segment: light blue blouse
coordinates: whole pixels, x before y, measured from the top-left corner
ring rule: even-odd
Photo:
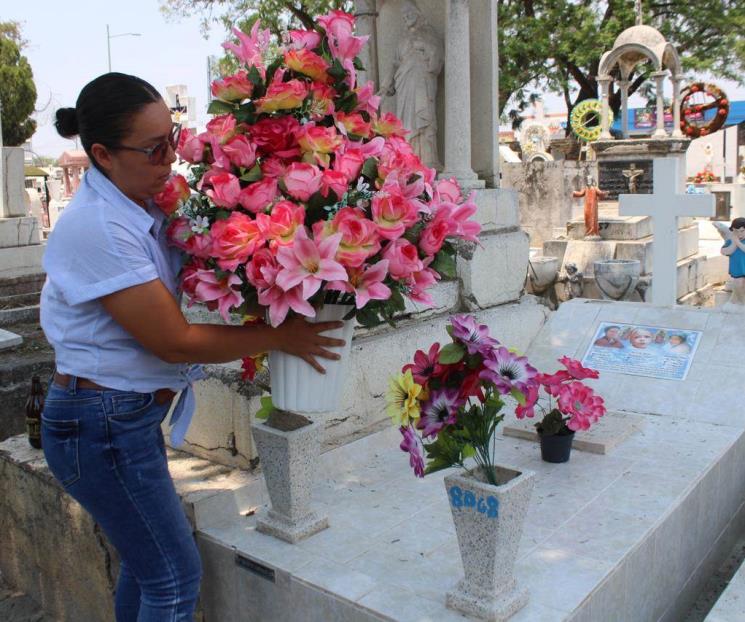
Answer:
[[[144,348],[106,312],[99,299],[104,296],[126,288],[160,279],[178,301],[180,297],[177,278],[181,260],[180,251],[166,244],[166,216],[154,204],[145,210],[125,196],[105,175],[93,167],[86,172],[78,191],[57,222],[49,238],[43,261],[47,277],[41,296],[41,324],[47,339],[54,348],[57,368],[59,372],[89,379],[103,386],[118,390],[148,393],[164,387],[182,392],[170,420],[172,445],[181,445],[195,407],[192,382],[204,376],[200,366],[167,363]]]

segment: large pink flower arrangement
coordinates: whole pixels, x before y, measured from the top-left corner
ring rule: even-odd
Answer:
[[[351,304],[360,323],[375,324],[403,310],[405,297],[426,305],[432,302],[427,290],[443,276],[454,277],[457,240],[476,242],[480,227],[471,218],[477,210],[471,196],[464,196],[454,180],[436,180],[435,171],[424,166],[404,137],[406,133],[396,116],[379,113],[373,83],[357,84],[358,54],[367,38],[354,36],[354,17],[339,10],[319,18],[316,31],[290,31],[278,58],[268,63],[269,32],[255,24],[250,34],[235,30],[237,41],[224,45],[239,60],[240,70],[211,84],[215,99],[208,110],[215,115],[203,133],[182,132],[177,151],[180,157],[192,164],[190,186],[196,191],[169,225],[170,240],[188,255],[180,277],[188,299],[219,310],[227,318],[230,313],[244,314],[257,304],[267,309],[271,325],[279,325],[292,312],[313,318],[316,308],[325,303]]]

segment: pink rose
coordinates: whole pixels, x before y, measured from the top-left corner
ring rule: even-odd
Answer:
[[[348,181],[346,175],[340,171],[326,169],[323,171],[321,181],[321,193],[324,198],[329,196],[329,191],[333,191],[336,196],[337,200],[341,200],[348,187]]]
[[[265,241],[262,235],[257,221],[242,212],[232,212],[228,218],[217,221],[211,228],[213,246],[212,250],[219,266],[223,270],[234,271],[239,265],[244,263],[255,251],[263,245]]]
[[[380,235],[386,239],[393,240],[401,237],[409,226],[413,225],[418,219],[418,211],[415,203],[406,199],[397,188],[393,187],[389,192],[383,191],[377,193],[372,200],[372,212],[373,220],[378,226]]]
[[[311,164],[294,162],[290,164],[283,179],[286,188],[289,195],[296,199],[304,202],[308,201],[310,197],[318,191],[321,185],[321,174],[318,168]]]
[[[221,143],[223,143],[234,134],[236,126],[236,120],[234,116],[229,114],[225,114],[223,115],[216,116],[207,123],[206,128],[208,133],[219,138]]]
[[[269,228],[269,237],[280,246],[285,246],[292,243],[299,227],[303,226],[305,218],[305,209],[303,206],[286,200],[277,202],[273,207],[270,215]]]
[[[241,193],[240,183],[236,176],[227,172],[215,173],[209,177],[209,183],[213,187],[205,191],[216,206],[232,209],[238,204],[238,200]]]
[[[248,169],[254,166],[256,159],[256,148],[245,135],[236,135],[225,143],[222,147],[222,149],[235,167],[242,167]]]
[[[333,169],[344,174],[349,182],[358,178],[363,165],[366,158],[359,149],[350,149],[342,154],[337,154],[334,164]]]
[[[335,115],[335,121],[338,128],[346,135],[351,135],[362,138],[369,138],[371,133],[371,125],[370,121],[366,121],[360,113],[356,113],[346,114],[338,111]]]
[[[389,274],[395,279],[399,280],[409,278],[415,273],[424,269],[423,263],[419,257],[417,248],[405,239],[399,238],[386,246],[383,252],[383,258],[389,260]]]
[[[266,177],[245,187],[241,192],[238,200],[243,207],[251,212],[258,213],[265,211],[272,203],[278,194],[278,182],[276,178]]]
[[[376,254],[380,249],[380,237],[375,224],[367,218],[361,210],[349,207],[344,207],[336,214],[332,222],[331,231],[342,235],[336,257],[337,261],[348,267],[359,268],[367,258]]]
[[[264,177],[281,178],[286,174],[287,166],[280,158],[270,157],[263,160],[261,164],[261,170]]]
[[[169,224],[166,232],[166,236],[170,244],[183,250],[187,250],[187,242],[193,235],[189,218],[182,216],[175,219]]]
[[[434,219],[427,224],[422,232],[419,242],[419,248],[423,251],[425,255],[434,256],[442,247],[446,238],[457,231],[457,224],[451,219],[451,211],[449,208],[441,207]]]
[[[253,83],[249,80],[246,70],[241,69],[235,74],[213,81],[211,87],[212,95],[218,99],[227,102],[239,102],[245,99],[250,98],[253,90]]]
[[[258,147],[260,154],[280,158],[291,158],[299,156],[301,152],[296,139],[296,133],[300,127],[299,121],[291,115],[287,115],[279,117],[268,117],[261,119],[249,128],[250,137]]]
[[[293,79],[286,82],[281,82],[275,73],[273,81],[268,88],[265,96],[256,101],[256,111],[260,114],[294,109],[300,106],[308,93],[308,87],[304,81]]]
[[[380,96],[375,95],[375,83],[369,80],[364,86],[358,87],[355,91],[357,98],[357,105],[355,109],[356,112],[365,112],[372,117],[376,115],[380,106]]]
[[[250,262],[246,264],[246,278],[253,286],[260,290],[269,288],[273,285],[278,267],[274,253],[268,248],[264,247],[256,251],[253,255]]]
[[[187,128],[184,128],[181,132],[178,145],[176,151],[179,157],[184,160],[193,164],[202,162],[204,155],[204,143]]]
[[[177,174],[170,177],[167,181],[164,190],[153,197],[154,202],[165,214],[169,216],[179,208],[181,204],[188,200],[191,195],[191,191],[186,180],[183,176]]]
[[[461,190],[457,181],[454,178],[438,180],[435,186],[435,195],[436,199],[442,202],[459,203],[461,199]]]

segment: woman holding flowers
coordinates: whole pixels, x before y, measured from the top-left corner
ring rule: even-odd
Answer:
[[[198,596],[201,571],[199,555],[168,470],[161,425],[177,392],[181,392],[172,414],[172,443],[181,443],[195,405],[190,383],[200,377],[199,368],[189,364],[225,362],[275,349],[299,356],[322,372],[317,358],[337,359],[328,348],[343,346],[343,341],[321,335],[341,323],[308,324],[302,318],[290,318],[278,327],[188,324],[181,312],[177,277],[181,263],[177,250],[166,245],[166,215],[190,194],[188,186],[168,184],[179,132],[158,92],[148,83],[133,76],[110,72],[90,82],[81,92],[75,108],[58,109],[56,127],[64,138],[78,135],[93,165],[50,236],[44,260],[47,277],[41,300],[41,325],[56,354],[56,371],[50,383],[42,420],[42,441],[49,468],[67,491],[95,518],[120,554],[121,564],[114,603],[118,622],[191,621]],[[216,276],[197,283],[202,300],[223,305],[225,284]],[[250,161],[252,146],[235,140],[220,149],[228,157]],[[240,259],[227,231],[223,237],[225,270]],[[214,202],[231,201],[229,185],[213,178]]]

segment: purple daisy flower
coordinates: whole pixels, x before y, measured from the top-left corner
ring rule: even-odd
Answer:
[[[485,356],[489,352],[495,347],[500,344],[488,334],[488,327],[484,325],[478,325],[474,317],[470,315],[461,314],[451,317],[451,324],[453,328],[452,333],[453,338],[461,342],[467,349],[468,353],[472,355],[477,353]]]
[[[424,447],[421,439],[414,428],[411,425],[406,427],[401,427],[400,430],[403,436],[403,440],[400,445],[400,450],[410,453],[410,465],[414,470],[416,477],[424,478],[425,461],[424,452]]]
[[[504,347],[498,347],[484,362],[485,369],[481,372],[480,377],[494,383],[498,392],[502,394],[507,394],[514,388],[526,394],[531,384],[536,383],[537,370],[529,364],[527,357],[517,355]]]
[[[436,435],[442,428],[449,424],[455,423],[456,417],[458,410],[464,401],[459,395],[459,390],[456,388],[443,388],[432,392],[429,400],[422,405],[421,410],[421,415],[417,427],[422,430],[422,434],[425,438]]]

